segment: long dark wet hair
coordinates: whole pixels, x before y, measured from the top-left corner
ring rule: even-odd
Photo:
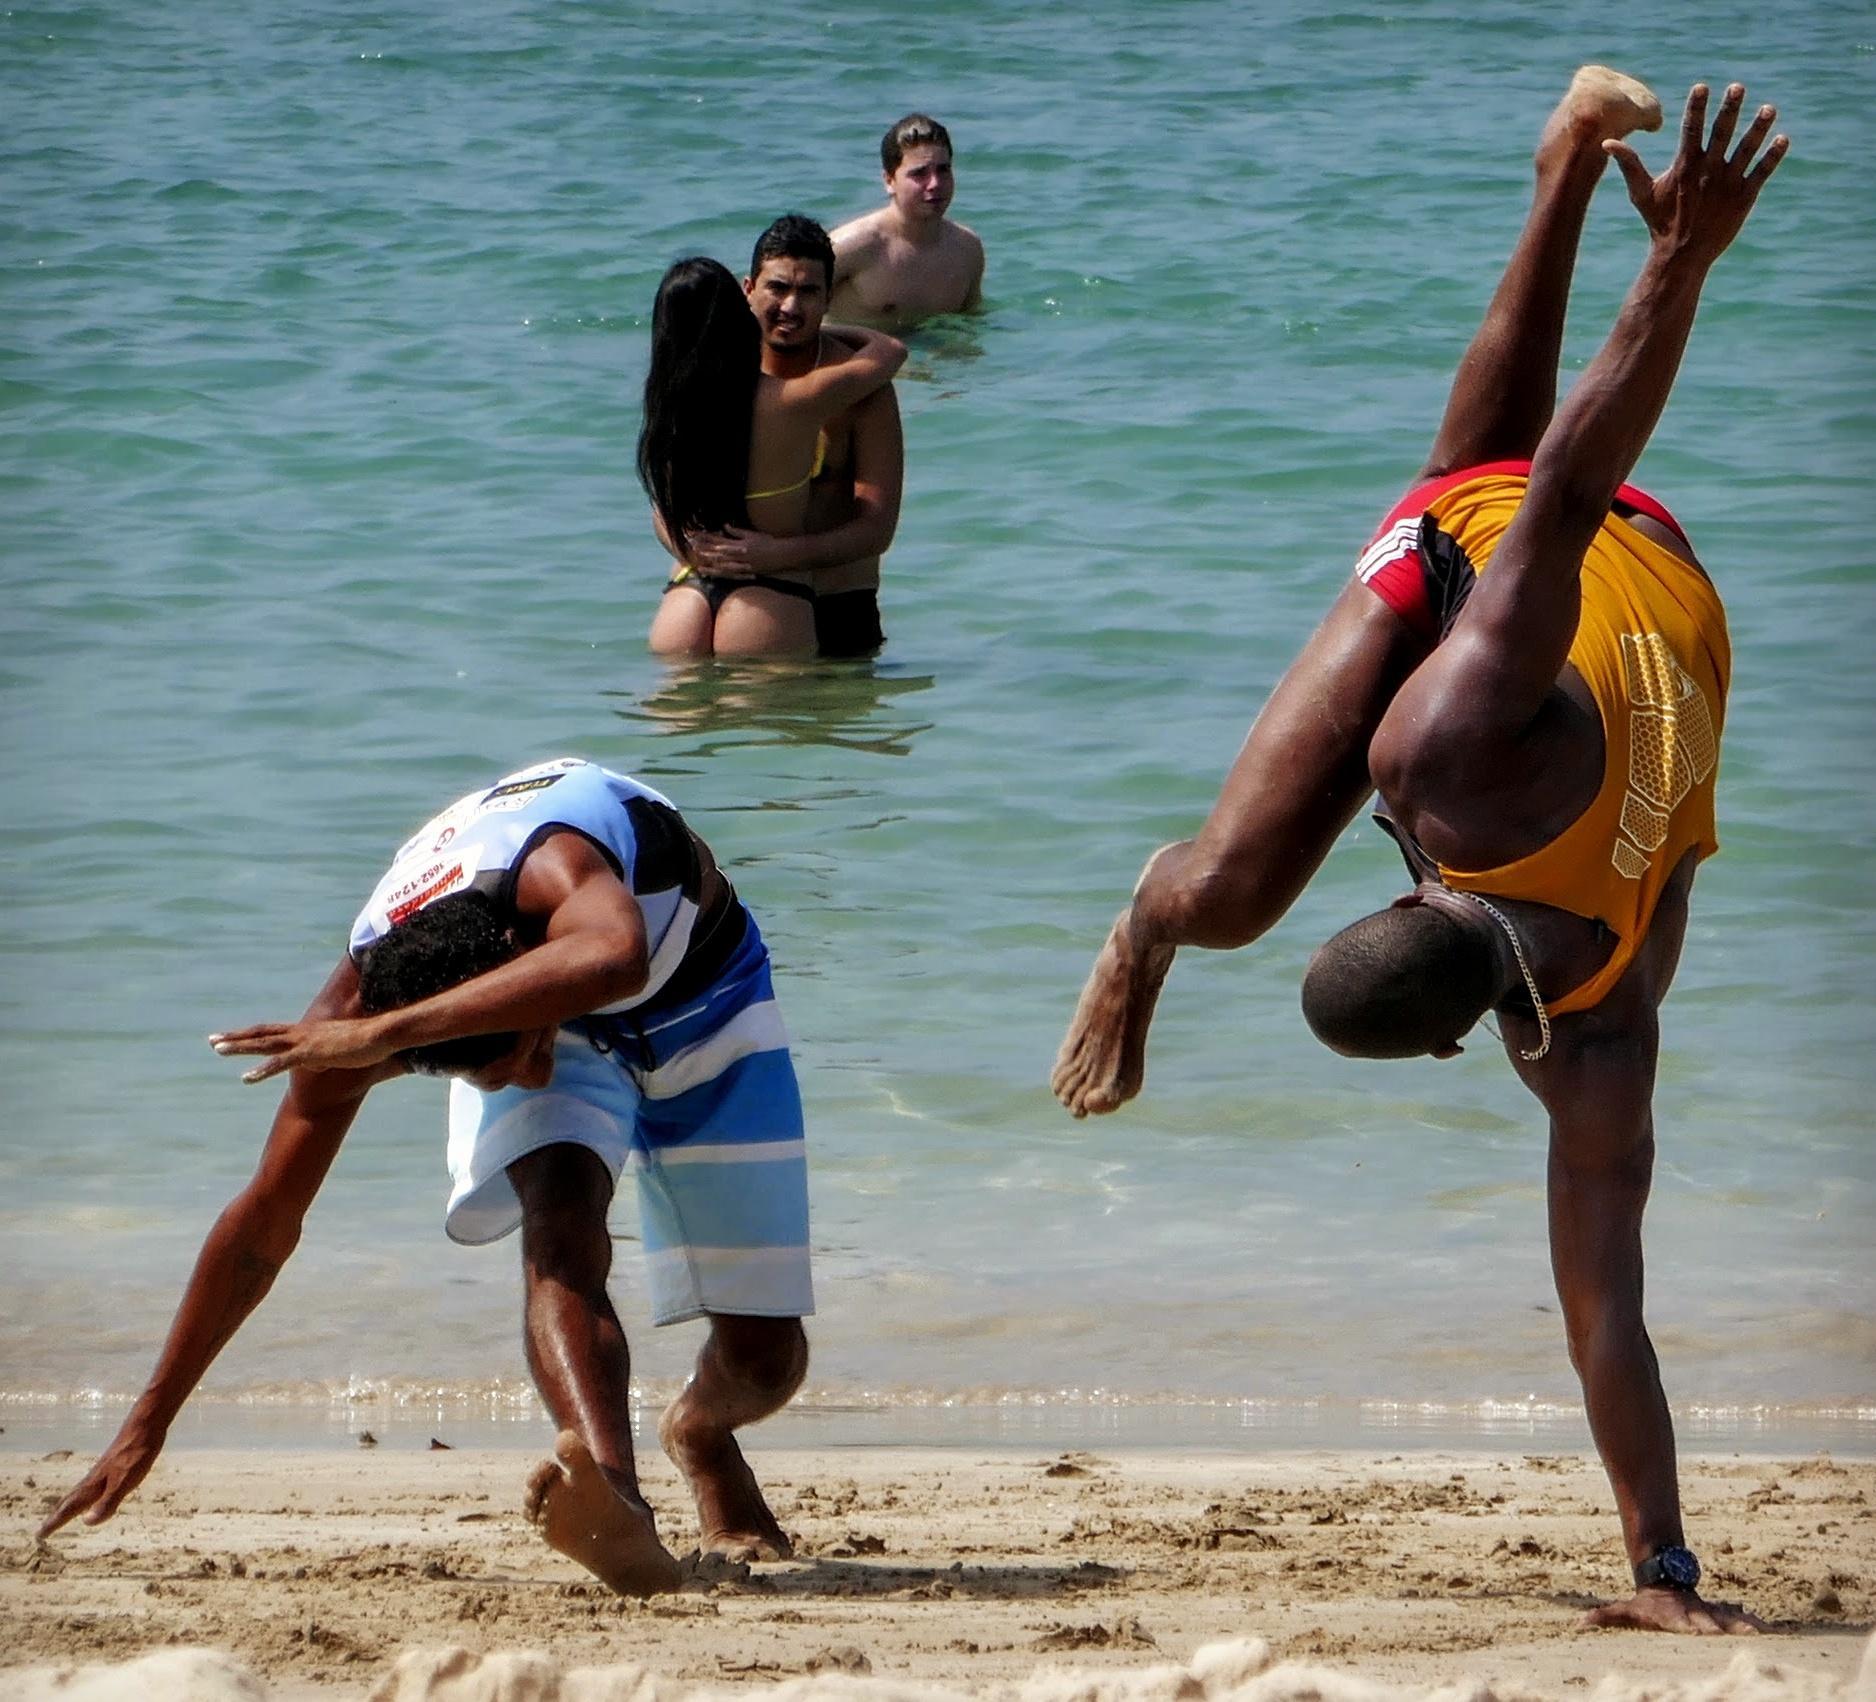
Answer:
[[[644,389],[643,425],[637,444],[637,473],[673,544],[683,550],[689,535],[747,523],[745,496],[754,403],[761,362],[761,331],[738,282],[726,266],[700,255],[674,262],[661,282],[654,305],[651,358]]]

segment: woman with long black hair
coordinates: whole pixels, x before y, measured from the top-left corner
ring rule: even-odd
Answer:
[[[906,357],[903,344],[878,332],[820,327],[831,269],[817,257],[760,257],[748,292],[721,263],[699,256],[678,261],[668,270],[657,293],[637,464],[661,539],[678,562],[651,627],[649,646],[659,654],[683,656],[805,654],[815,650],[813,587],[807,573],[740,577],[706,573],[693,558],[693,540],[735,526],[791,537],[805,530],[810,485],[824,452],[821,428],[890,380]],[[773,375],[761,370],[765,330],[790,365],[805,366],[797,375]]]

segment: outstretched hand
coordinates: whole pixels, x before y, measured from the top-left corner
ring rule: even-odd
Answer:
[[[114,1514],[125,1498],[144,1480],[159,1455],[163,1439],[147,1437],[140,1428],[128,1423],[86,1476],[72,1489],[39,1526],[35,1536],[42,1540],[81,1514],[87,1525],[99,1525]]]
[[[1642,1588],[1628,1600],[1607,1603],[1589,1612],[1579,1624],[1585,1629],[1635,1629],[1694,1635],[1748,1635],[1767,1631],[1766,1623],[1737,1605],[1707,1602],[1692,1592],[1658,1588]]]
[[[220,1056],[264,1056],[267,1062],[243,1073],[243,1082],[257,1083],[293,1069],[320,1070],[368,1069],[392,1057],[395,1049],[383,1039],[379,1024],[373,1017],[263,1024],[208,1036],[209,1043]]]
[[[1725,90],[1709,136],[1705,128],[1708,88],[1696,83],[1688,98],[1677,157],[1661,176],[1651,177],[1636,151],[1624,141],[1608,140],[1602,146],[1622,170],[1631,200],[1651,230],[1658,248],[1689,252],[1711,263],[1736,237],[1763,186],[1789,149],[1789,138],[1780,133],[1760,155],[1759,149],[1777,116],[1774,106],[1761,106],[1729,159],[1726,152],[1747,91],[1737,82]]]

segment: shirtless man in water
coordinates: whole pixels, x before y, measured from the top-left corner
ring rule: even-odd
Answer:
[[[606,1222],[616,1180],[629,1161],[636,1181],[652,1313],[657,1323],[709,1320],[694,1376],[662,1417],[660,1439],[694,1495],[705,1553],[738,1560],[786,1558],[790,1548],[738,1447],[733,1432],[780,1409],[800,1385],[808,1360],[801,1318],[812,1311],[802,1111],[761,934],[710,853],[665,798],[629,778],[568,757],[535,765],[462,797],[406,841],[353,924],[348,949],[301,1020],[210,1036],[218,1054],[264,1058],[245,1081],[291,1073],[254,1176],[210,1230],[149,1383],[96,1465],[39,1527],[42,1539],[81,1514],[90,1525],[107,1520],[152,1469],[178,1411],[222,1348],[267,1294],[364,1099],[373,1087],[409,1074],[450,1076],[448,1235],[479,1245],[521,1229],[527,1363],[561,1435],[526,1487],[525,1510],[546,1541],[623,1595],[676,1589],[680,1567],[660,1541],[635,1473],[627,1345],[606,1287],[613,1247]]]
[[[1692,91],[1674,164],[1654,180],[1620,136],[1660,125],[1660,107],[1642,85],[1596,66],[1581,70],[1539,140],[1534,206],[1479,333],[1463,358],[1428,465],[1361,556],[1355,577],[1271,696],[1199,838],[1157,852],[1097,962],[1054,1070],[1055,1094],[1075,1116],[1112,1111],[1140,1090],[1152,1009],[1178,946],[1240,947],[1280,918],[1377,783],[1415,885],[1410,893],[1334,937],[1314,957],[1302,992],[1306,1019],[1323,1042],[1347,1056],[1448,1056],[1486,1010],[1497,1010],[1513,1067],[1550,1115],[1550,1244],[1572,1359],[1619,1510],[1635,1594],[1595,1609],[1585,1623],[1704,1633],[1758,1630],[1752,1616],[1698,1597],[1699,1565],[1683,1541],[1671,1420],[1642,1314],[1641,1226],[1653,1162],[1652,1096],[1660,1006],[1677,964],[1696,864],[1715,848],[1712,787],[1731,659],[1720,601],[1672,515],[1626,481],[1669,395],[1708,271],[1734,237],[1786,147],[1763,106],[1728,156],[1745,90],[1730,86],[1706,135],[1707,89]],[[1608,156],[1616,158],[1652,237],[1649,255],[1604,347],[1553,419],[1554,380],[1571,272],[1586,208]]]
[[[884,135],[880,149],[887,206],[842,224],[831,234],[836,256],[832,310],[834,317],[900,331],[936,315],[974,310],[981,303],[985,250],[976,233],[946,216],[954,191],[952,145],[946,127],[926,115],[913,113],[895,123]]]

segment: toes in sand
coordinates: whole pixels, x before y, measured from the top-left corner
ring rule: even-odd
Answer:
[[[622,1595],[643,1597],[676,1589],[681,1578],[678,1563],[659,1541],[649,1511],[624,1500],[609,1482],[576,1432],[562,1431],[557,1439],[554,1457],[539,1464],[528,1479],[523,1510],[548,1544]]]

